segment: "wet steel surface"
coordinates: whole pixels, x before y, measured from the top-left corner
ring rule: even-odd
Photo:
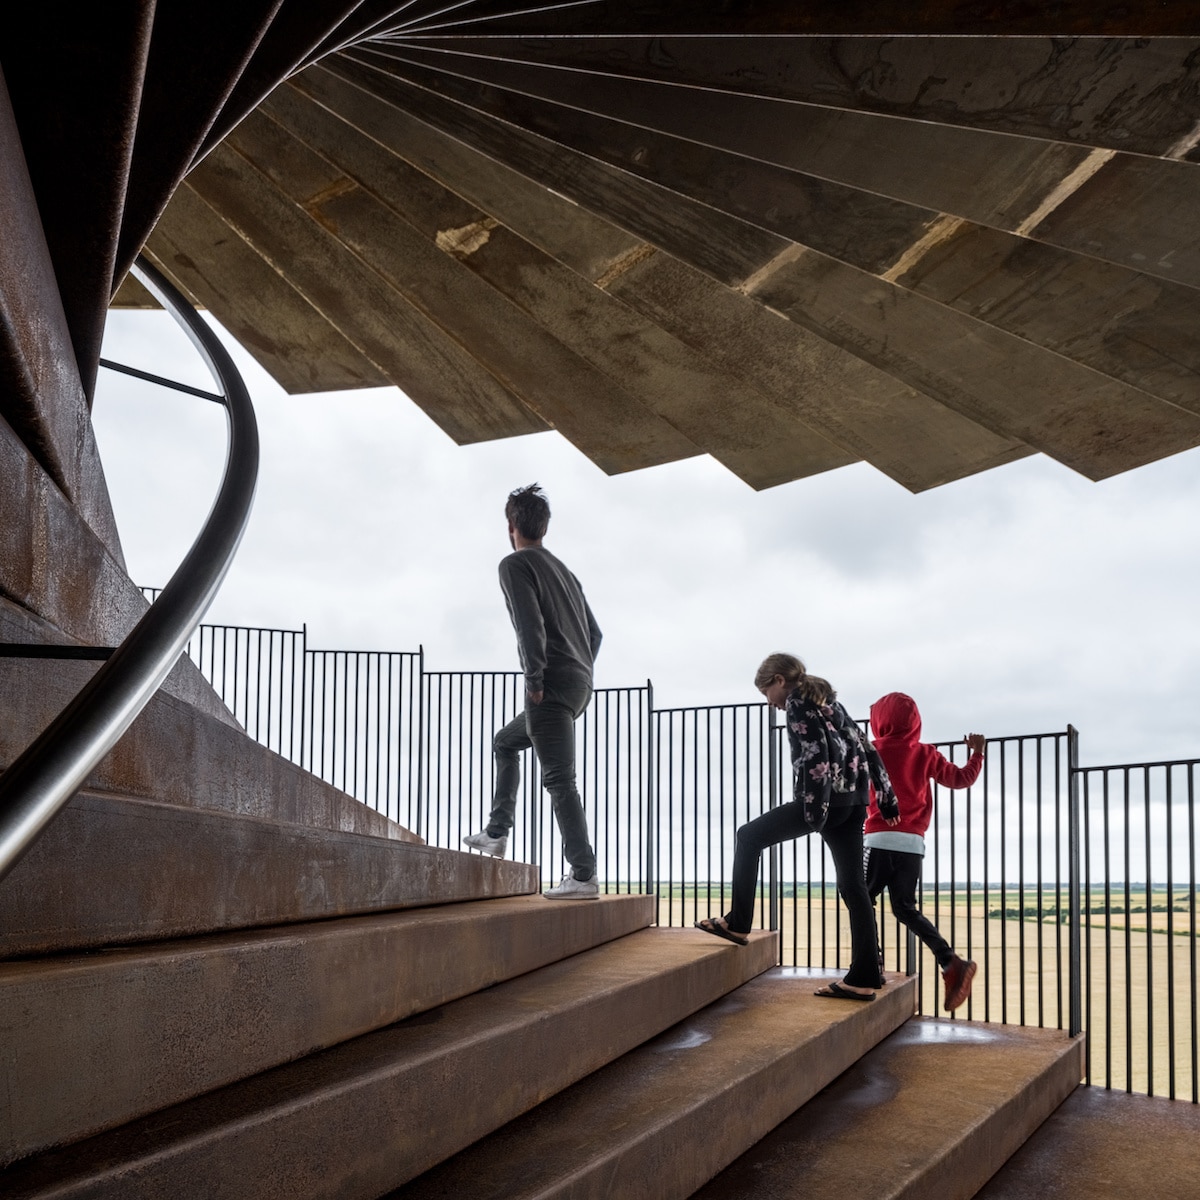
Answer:
[[[1200,1107],[1185,1100],[1174,1101],[1092,1087],[1079,1087],[978,1194],[981,1200],[1194,1200],[1200,1196]]]
[[[1027,1029],[916,1017],[886,1039],[700,1191],[696,1200],[782,1200],[786,1198],[879,1200],[886,1198],[967,1200],[1077,1084],[1082,1060],[1081,1043],[1060,1031]]]

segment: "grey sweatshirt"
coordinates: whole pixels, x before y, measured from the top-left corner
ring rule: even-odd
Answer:
[[[600,645],[602,635],[577,579],[552,553],[541,547],[531,547],[509,554],[499,565],[500,583],[517,637],[519,653],[528,692],[543,691],[546,674],[553,676],[592,679],[592,666]]]

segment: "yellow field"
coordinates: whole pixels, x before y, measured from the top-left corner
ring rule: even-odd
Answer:
[[[1166,913],[1152,914],[1152,934],[1145,931],[1145,914],[1133,913],[1131,933],[1114,916],[1106,930],[1104,916],[1090,915],[1082,950],[1083,1026],[1089,1035],[1089,1076],[1096,1085],[1193,1100],[1196,1083],[1197,1040],[1195,1006],[1200,939],[1190,937],[1187,915],[1174,914],[1175,936],[1165,934]],[[986,905],[981,896],[957,897],[952,925],[948,894],[942,893],[936,919],[941,931],[958,952],[979,962],[972,1000],[957,1016],[968,1019],[1065,1028],[1068,1024],[1069,930],[1051,921],[1004,919],[986,914],[999,907],[996,894]],[[806,895],[782,902],[782,963],[833,968],[849,964],[849,925],[844,907],[830,900],[822,904],[817,891],[810,912]],[[698,917],[723,913],[729,900],[701,891],[699,897],[677,895],[660,900],[660,923],[688,926]],[[918,944],[922,980],[921,1012],[941,1016],[941,979],[931,954]],[[904,970],[905,930],[887,913],[882,929],[887,971]],[[934,921],[933,896],[926,896],[925,913]],[[1175,1042],[1174,1063],[1168,1049]]]

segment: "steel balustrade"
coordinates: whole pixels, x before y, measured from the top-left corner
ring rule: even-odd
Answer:
[[[1120,768],[1080,767],[1078,732],[1068,730],[990,739],[984,771],[970,790],[935,789],[935,818],[928,835],[922,892],[923,909],[961,953],[981,963],[974,998],[956,1017],[1090,1031],[1089,1080],[1197,1099],[1196,761]],[[192,655],[235,702],[235,715],[268,744],[439,845],[454,848],[487,818],[493,781],[490,737],[518,710],[520,673],[427,671],[423,651],[406,655],[309,649],[305,631],[238,631],[232,626],[205,626],[193,644]],[[660,924],[682,926],[727,906],[735,827],[783,800],[790,769],[781,723],[763,703],[656,709],[651,683],[642,687],[599,690],[577,727],[579,780],[605,890],[655,893]],[[765,855],[757,923],[779,931],[782,963],[825,971],[849,965],[848,924],[836,894],[831,863],[819,839],[810,836]],[[561,851],[556,825],[543,809],[535,759],[527,754],[511,853],[553,877]],[[882,896],[877,915],[888,968],[918,974],[921,1011],[940,1012],[940,977],[932,957],[889,914]],[[1167,888],[1174,901],[1152,951],[1124,933],[1145,885],[1148,898]],[[266,667],[211,648],[216,637],[274,656]],[[302,705],[307,732],[288,745],[289,704]],[[1150,1001],[1139,988],[1142,976],[1170,983]],[[213,663],[233,662],[240,682],[223,678]],[[952,762],[966,759],[963,744],[940,745]],[[1110,859],[1115,828],[1124,839],[1119,865]],[[290,655],[278,650],[284,637],[298,639]],[[1104,948],[1098,945],[1097,909],[1103,914]],[[269,721],[254,705],[274,705]],[[1115,802],[1123,806],[1123,820],[1111,819]]]

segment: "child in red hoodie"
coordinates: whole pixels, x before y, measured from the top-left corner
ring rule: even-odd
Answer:
[[[952,1012],[969,998],[977,963],[961,959],[917,906],[917,888],[925,849],[924,836],[933,815],[933,796],[930,779],[947,788],[966,788],[976,781],[983,766],[985,737],[970,733],[965,739],[972,755],[961,769],[948,761],[933,745],[920,743],[921,717],[914,699],[902,693],[891,693],[880,698],[870,709],[870,722],[875,746],[891,779],[900,807],[900,818],[889,820],[882,816],[873,795],[864,827],[867,885],[873,901],[887,888],[894,916],[920,938],[935,955],[945,983],[944,1006]]]

